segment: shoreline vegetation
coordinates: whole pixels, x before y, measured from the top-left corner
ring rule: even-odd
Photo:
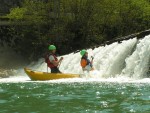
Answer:
[[[44,56],[44,55],[48,50],[48,45],[53,44],[57,46],[57,54],[62,55],[67,54],[85,48],[93,47],[104,43],[108,41],[115,40],[116,37],[121,37],[140,32],[146,30],[150,28],[150,0],[94,0],[66,0],[68,1],[60,0],[23,0],[19,2],[17,1],[13,1],[15,5],[11,7],[6,13],[1,14],[0,19],[2,25],[0,25],[0,44],[7,43],[9,47],[13,48],[18,54],[20,54],[31,61],[36,60]]]

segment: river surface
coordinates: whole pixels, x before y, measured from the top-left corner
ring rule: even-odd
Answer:
[[[25,79],[23,81],[15,78],[16,81],[9,79],[7,82],[7,79],[1,80],[0,85],[0,113],[150,113],[150,89],[149,91],[150,83],[148,82],[128,82],[110,81],[106,80],[102,81],[98,81],[90,79],[72,79],[47,81],[43,82],[38,81],[36,82]]]

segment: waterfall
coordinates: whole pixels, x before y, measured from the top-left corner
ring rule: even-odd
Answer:
[[[125,67],[125,59],[130,55],[134,48],[137,42],[137,39],[135,38],[133,39],[129,39],[131,40],[124,41],[120,44],[118,43],[114,43],[110,45],[106,45],[106,46],[96,48],[93,50],[91,49],[87,50],[89,54],[89,59],[90,57],[90,56],[94,56],[94,63],[93,63],[95,70],[99,71],[98,73],[99,77],[115,77],[115,75],[120,74],[121,74],[122,69]],[[82,73],[82,70],[80,65],[80,61],[81,57],[79,53],[74,53],[76,54],[71,53],[71,54],[64,56],[64,60],[61,65],[59,69],[66,73]]]
[[[120,43],[116,42],[110,45],[101,46],[92,50],[93,49],[88,49],[87,52],[89,53],[88,58],[90,59],[92,55],[94,58],[93,65],[95,70],[89,73],[93,76],[92,77],[96,76],[100,78],[106,78],[122,76],[136,78],[140,78],[147,77],[147,73],[149,69],[150,57],[150,35],[143,38],[144,39],[137,40],[137,38],[134,38],[129,40],[123,41]],[[60,70],[64,73],[70,73],[79,74],[83,74],[82,68],[81,68],[80,64],[81,56],[79,52],[75,53],[71,53],[63,56],[64,58],[60,66]],[[47,71],[47,67],[45,63],[44,64],[44,59],[40,59],[38,62],[34,62],[28,67],[32,67],[30,68],[41,71]]]
[[[148,37],[147,35],[144,39],[140,40],[139,41],[134,52],[133,51],[132,55],[125,59],[126,65],[127,66],[123,69],[122,74],[123,75],[135,78],[140,78],[148,76],[146,75],[149,69],[150,65],[150,34]]]
[[[94,58],[93,65],[95,70],[91,72],[90,73],[92,77],[96,76],[100,78],[106,78],[122,76],[134,78],[140,78],[147,77],[147,73],[149,69],[150,59],[150,35],[143,38],[144,39],[137,40],[137,38],[136,37],[132,39],[127,40],[120,43],[116,42],[112,44],[98,47],[92,50],[93,49],[88,49],[87,52],[89,53],[88,58],[90,59],[92,55]],[[67,55],[63,55],[64,59],[59,67],[62,72],[65,73],[83,74],[82,68],[81,68],[80,64],[81,56],[79,52],[75,53],[71,53]],[[43,71],[47,72],[47,67],[45,63],[44,64],[44,59],[39,59],[38,64],[37,62],[33,62],[29,67],[36,70]]]
[[[148,77],[148,73],[150,68],[150,35],[149,35],[147,36],[146,36],[142,39],[138,40],[136,37],[132,39],[127,40],[120,43],[116,42],[112,44],[98,47],[92,50],[93,49],[89,49],[86,51],[90,54],[87,55],[90,60],[92,55],[94,58],[93,65],[95,70],[90,72],[91,77],[102,78],[115,78],[120,77],[139,78],[144,78]],[[64,59],[59,67],[61,72],[66,73],[79,74],[83,74],[82,68],[81,68],[80,64],[81,56],[79,52],[75,53],[71,53],[67,55],[63,55]],[[42,57],[39,61],[30,63],[31,64],[26,67],[33,69],[34,70],[40,71],[47,72],[47,66]],[[1,53],[5,53],[5,55],[9,57],[10,60],[6,62],[11,62],[11,65],[9,63],[10,67],[12,64],[19,65],[18,60],[16,57],[14,53],[10,53],[13,54],[11,57],[9,52],[9,54],[1,48]],[[1,59],[2,55],[0,55],[1,60],[0,63],[1,66],[5,64],[6,64],[5,58]],[[13,55],[15,57],[14,59],[17,59],[17,61],[11,59]],[[22,69],[22,74],[19,75],[26,75],[23,71],[23,66]],[[60,58],[59,56],[58,59]],[[50,73],[50,68],[49,71]]]

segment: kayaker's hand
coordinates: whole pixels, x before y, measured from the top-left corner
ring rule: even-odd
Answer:
[[[63,57],[61,57],[60,60],[61,62],[63,59]]]
[[[61,57],[58,62],[58,65],[60,65],[60,64],[63,59],[63,57]]]

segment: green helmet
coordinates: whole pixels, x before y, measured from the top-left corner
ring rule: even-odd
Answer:
[[[48,49],[51,50],[56,50],[56,47],[53,45],[49,45]]]
[[[87,51],[84,49],[80,51],[81,56],[84,56]]]

